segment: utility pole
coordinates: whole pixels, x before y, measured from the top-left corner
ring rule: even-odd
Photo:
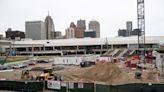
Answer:
[[[139,28],[138,33],[138,55],[139,55],[143,54],[141,55],[145,57],[145,10],[144,0],[137,0],[137,18],[138,30]],[[144,64],[145,62],[145,58],[144,59]],[[140,51],[141,49],[141,53],[139,53]]]

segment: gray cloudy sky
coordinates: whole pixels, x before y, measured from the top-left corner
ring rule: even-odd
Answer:
[[[85,19],[87,26],[89,21],[94,19],[100,22],[101,28],[101,37],[110,37],[117,36],[117,32],[120,27],[121,29],[126,27],[125,23],[127,22],[125,21],[133,21],[133,28],[137,28],[137,0],[0,0],[0,34],[1,34],[5,35],[5,31],[10,27],[14,30],[18,30],[25,31],[25,21],[42,20],[44,21],[49,11],[54,21],[55,26],[55,30],[62,31],[63,35],[65,31],[65,29],[70,26],[69,25],[71,21],[75,22],[75,24],[78,19]],[[145,10],[146,19],[146,35],[155,35],[153,36],[160,35],[164,35],[164,0],[145,0],[145,4],[146,12]]]

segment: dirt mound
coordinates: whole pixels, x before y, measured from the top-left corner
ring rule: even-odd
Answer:
[[[127,74],[122,72],[122,71],[117,65],[110,63],[98,63],[98,64],[91,68],[87,70],[84,73],[80,75],[82,79],[86,80],[103,82],[114,83],[120,83],[129,81],[128,78]]]
[[[98,63],[94,66],[86,68],[79,69],[75,70],[72,70],[72,72],[68,70],[67,73],[61,73],[64,74],[64,79],[68,81],[80,81],[95,82],[100,82],[109,83],[118,84],[123,83],[131,81],[130,80],[126,72],[125,74],[116,64],[104,62],[105,63]]]

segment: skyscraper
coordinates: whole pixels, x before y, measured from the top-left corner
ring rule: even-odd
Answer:
[[[55,38],[58,39],[62,39],[63,37],[62,38],[62,33],[59,31],[55,31]]]
[[[71,22],[70,24],[70,28],[72,28],[76,29],[76,24],[75,26],[74,22]]]
[[[86,29],[86,27],[85,20],[77,20],[77,26],[75,32],[75,37],[78,38],[83,38],[84,37],[84,33]]]
[[[74,38],[75,37],[75,33],[74,28],[67,28],[66,31],[66,36],[64,37],[69,38]]]
[[[54,35],[55,36],[54,32],[55,34],[55,29],[54,25],[53,20],[51,17],[50,15],[49,17],[49,13],[47,17],[46,15],[45,23],[46,35],[46,39],[55,39]]]
[[[26,31],[25,37],[28,38],[32,38],[34,40],[42,40],[46,39],[45,25],[43,21],[26,21],[25,24],[25,33]]]
[[[100,23],[98,21],[94,20],[93,20],[89,22],[89,30],[97,31],[96,32],[96,37],[99,38],[100,38]]]
[[[127,21],[126,24],[127,36],[131,36],[132,32],[132,21]]]

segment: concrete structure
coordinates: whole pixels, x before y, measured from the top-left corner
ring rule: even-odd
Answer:
[[[59,64],[64,65],[62,64],[69,65],[81,65],[79,64],[83,61],[83,57],[56,57],[55,56],[54,61],[55,66],[57,64]]]
[[[55,36],[54,32],[55,34],[55,28],[53,20],[51,17],[52,16],[47,15],[49,16],[46,16],[45,23],[46,35],[46,39],[55,39],[55,37],[53,36]]]
[[[96,32],[96,37],[99,38],[100,38],[100,23],[98,21],[92,20],[91,22],[90,20],[88,27],[89,25],[89,30],[92,30]]]
[[[75,37],[78,38],[83,38],[84,36],[84,32],[86,29],[86,27],[85,20],[78,20],[77,22],[77,26],[75,32]]]
[[[75,38],[75,33],[74,28],[68,28],[64,31],[66,31],[65,34],[66,32],[66,37],[65,35],[66,39],[69,38]]]
[[[132,26],[132,21],[127,21],[126,24],[127,36],[131,36],[132,30],[133,29]]]
[[[34,40],[42,40],[46,39],[45,25],[43,21],[26,21],[25,24],[25,29],[26,33],[25,36],[26,38],[30,38]]]
[[[90,30],[88,30],[84,32],[84,37],[87,37],[96,38],[96,31]]]
[[[11,41],[12,44],[14,44],[14,49],[20,54],[24,55],[28,55],[32,53],[38,55],[42,55],[49,54],[53,55],[57,53],[63,53],[64,55],[75,54],[102,54],[108,51],[110,55],[114,55],[113,54],[118,48],[120,52],[123,49],[127,49],[131,51],[129,52],[135,52],[133,51],[138,50],[138,37],[136,36],[133,36],[129,37],[120,37],[102,38],[81,38],[75,39],[77,38],[71,39],[64,39],[46,40],[33,40],[15,41],[13,42]],[[148,36],[147,38],[146,36],[146,41],[145,45],[146,50],[152,50],[156,48],[159,48],[161,44],[164,44],[164,36]],[[2,46],[2,49],[8,50],[9,48],[9,46]],[[113,53],[110,53],[110,51],[113,51]],[[143,50],[142,48],[141,50]]]
[[[14,39],[17,38],[21,38],[19,39],[25,38],[25,33],[21,31],[15,30],[10,29],[12,28],[8,28],[8,30],[6,32],[6,38]]]

